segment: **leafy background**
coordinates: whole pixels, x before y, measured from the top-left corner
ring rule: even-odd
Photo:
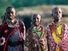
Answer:
[[[68,24],[68,20],[67,22],[68,16],[68,0],[0,0],[0,17],[1,18],[1,16],[3,16],[5,12],[5,9],[9,6],[11,6],[15,8],[16,9],[17,17],[18,18],[22,19],[25,23],[26,28],[28,29],[28,27],[30,27],[31,20],[32,14],[37,13],[41,15],[42,17],[42,24],[45,26],[52,21],[52,19],[51,12],[53,7],[57,6],[62,8],[64,16],[63,17],[63,21],[62,19],[63,22]],[[0,24],[2,20],[3,19],[1,19],[0,20]],[[28,26],[27,27],[27,25],[28,25]]]

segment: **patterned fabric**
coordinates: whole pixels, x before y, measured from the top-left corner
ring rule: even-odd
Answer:
[[[47,47],[46,40],[47,42],[46,37],[44,30],[42,26],[41,25],[39,30],[37,29],[33,26],[34,27],[32,27],[28,30],[28,34],[26,38],[26,46],[28,47],[28,51],[47,51]]]
[[[67,33],[64,34],[64,38],[63,38],[61,43],[60,44],[61,48],[62,46],[63,51],[68,51],[68,30],[67,24],[65,28],[66,29],[67,29],[65,32]]]
[[[25,36],[24,31],[25,33],[25,28],[23,22],[20,22],[20,25],[18,20],[17,23],[15,25],[7,24],[9,23],[5,24],[7,23],[4,24],[0,27],[1,31],[0,30],[1,36],[2,38],[2,36],[6,38],[6,42],[5,43],[2,51],[24,51],[24,44]]]
[[[65,32],[66,28],[65,30],[65,24],[59,23],[56,25],[55,23],[51,23],[51,24],[47,26],[47,37],[48,49],[49,47],[48,51],[62,51],[61,47],[59,45],[61,42],[63,38],[65,33],[67,32]]]
[[[7,47],[7,51],[22,51],[22,44],[18,41],[20,40],[19,33],[20,33],[17,28],[13,33],[9,39]],[[19,45],[15,45],[15,44],[19,42]]]
[[[34,28],[33,27],[32,31],[34,34],[35,32],[38,37],[39,38],[40,38],[42,34],[43,33],[38,31]]]

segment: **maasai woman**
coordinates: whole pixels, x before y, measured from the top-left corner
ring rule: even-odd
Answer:
[[[41,16],[38,14],[34,14],[32,17],[32,25],[28,30],[28,34],[26,38],[27,38],[27,41],[28,51],[47,51],[46,38],[46,34],[45,34],[43,26],[41,26]]]
[[[0,46],[3,46],[3,50],[1,51],[24,51],[24,47],[25,33],[25,27],[23,22],[18,20],[15,18],[16,14],[15,13],[15,9],[13,7],[9,7],[6,9],[6,13],[4,23],[1,25],[0,30],[0,36],[1,34],[0,41]]]
[[[54,20],[53,21],[52,23],[47,26],[47,39],[48,47],[48,51],[62,51],[62,49],[59,44],[60,44],[63,38],[65,33],[66,33],[66,29],[65,26],[66,28],[65,24],[61,23],[62,13],[62,12],[61,8],[57,7],[55,7],[52,11]]]

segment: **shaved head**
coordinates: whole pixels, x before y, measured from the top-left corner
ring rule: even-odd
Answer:
[[[38,14],[33,14],[32,19],[33,24],[35,25],[39,25],[41,22],[41,16]]]
[[[60,12],[62,16],[62,12],[61,8],[57,7],[56,7],[52,9],[52,13],[54,17],[55,15],[55,13],[59,11],[59,14]]]
[[[14,11],[15,13],[15,8],[11,7],[7,7],[6,12],[9,11]]]
[[[53,17],[55,22],[60,22],[62,17],[62,12],[61,8],[57,7],[55,7],[55,9],[54,7],[52,11]]]
[[[38,14],[33,14],[32,19],[33,20],[35,18],[39,18],[39,21],[41,21],[41,16]]]
[[[16,12],[15,8],[11,7],[7,7],[6,12],[6,17],[9,19],[14,19],[15,15],[16,17]]]

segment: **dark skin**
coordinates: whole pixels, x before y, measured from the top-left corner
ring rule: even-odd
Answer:
[[[54,8],[53,12],[54,16],[53,14],[54,20],[54,24],[55,22],[57,26],[60,21],[61,23],[62,14],[62,10],[59,8]],[[62,40],[63,35],[61,35],[60,37]],[[58,37],[60,36],[58,35],[57,35]]]
[[[61,21],[62,15],[62,10],[59,8],[54,8],[53,11],[54,22],[57,23]]]
[[[12,22],[13,24],[15,21],[15,15],[16,17],[15,9],[13,8],[9,9],[7,9],[6,12],[6,18]],[[14,20],[14,21],[13,22],[13,20]]]
[[[39,26],[41,21],[41,16],[40,15],[36,15],[32,18],[34,19],[32,20],[34,25],[37,26]]]
[[[6,10],[6,14],[5,15],[6,19],[10,20],[10,21],[13,25],[16,21],[15,20],[16,13],[15,15],[15,9],[14,8],[10,8]],[[4,41],[0,39],[0,43]],[[13,20],[14,20],[14,21],[13,22]]]

